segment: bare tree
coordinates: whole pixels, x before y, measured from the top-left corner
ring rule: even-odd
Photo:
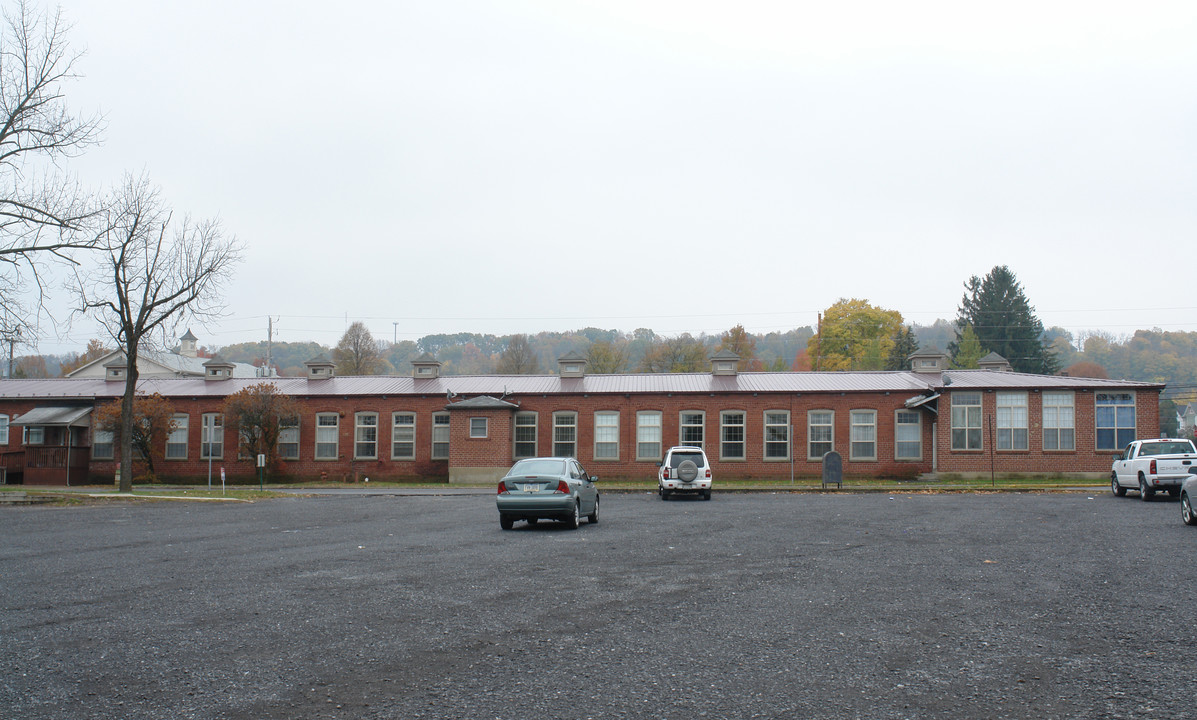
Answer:
[[[374,375],[382,371],[386,365],[382,345],[376,341],[364,323],[359,321],[352,323],[333,350],[333,359],[336,364],[337,373],[343,375]]]
[[[83,192],[75,180],[55,172],[37,173],[36,166],[39,161],[54,169],[66,158],[77,156],[86,148],[99,142],[102,117],[74,115],[65,104],[63,85],[77,78],[74,67],[81,54],[69,51],[65,38],[69,29],[58,12],[40,13],[23,0],[5,15],[5,24],[0,30],[0,268],[0,305],[11,314],[29,317],[21,302],[21,293],[29,282],[36,288],[38,309],[44,305],[46,262],[58,260],[74,265],[73,250],[95,247],[96,235],[85,230],[85,221],[96,214],[94,198]]]
[[[540,372],[539,362],[525,335],[514,335],[509,342],[508,347],[501,353],[496,370],[500,374],[535,374]]]
[[[163,205],[157,190],[144,178],[129,177],[106,206],[103,231],[98,236],[101,261],[89,272],[76,274],[77,312],[92,315],[105,327],[127,359],[127,376],[121,411],[120,491],[130,492],[133,474],[131,445],[134,397],[138,379],[137,359],[142,345],[153,346],[155,336],[163,340],[182,323],[216,318],[224,308],[219,294],[241,256],[241,246],[234,238],[227,238],[216,220],[194,221],[187,217],[176,223],[170,210]]]

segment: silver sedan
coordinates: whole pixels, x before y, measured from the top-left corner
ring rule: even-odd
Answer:
[[[1184,482],[1181,489],[1181,508],[1182,518],[1185,524],[1192,526],[1197,524],[1197,508],[1194,507],[1197,502],[1197,474]]]
[[[554,457],[550,458],[533,458],[517,461],[498,485],[496,501],[502,529],[509,530],[518,519],[533,524],[542,518],[563,521],[571,530],[579,527],[581,516],[586,516],[589,523],[597,523],[599,519],[599,494],[594,482],[599,478],[588,475],[575,458]]]

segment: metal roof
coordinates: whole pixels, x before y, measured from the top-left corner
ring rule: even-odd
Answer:
[[[76,425],[85,426],[89,425],[88,416],[92,411],[92,407],[68,406],[48,406],[35,408],[13,420],[11,424],[15,426],[71,426]]]
[[[707,373],[592,375],[577,378],[546,375],[445,376],[434,378],[415,378],[408,376],[351,376],[312,380],[305,377],[235,378],[220,380],[184,377],[141,378],[137,390],[149,394],[157,392],[166,397],[223,397],[260,383],[272,383],[281,393],[294,396],[445,396],[512,395],[615,394],[787,393],[942,392],[961,389],[1073,389],[1162,389],[1165,384],[980,370],[954,370],[941,373],[917,373],[908,371],[754,372],[717,376]],[[0,380],[0,399],[36,398],[55,399],[108,399],[122,396],[125,383],[94,378]]]

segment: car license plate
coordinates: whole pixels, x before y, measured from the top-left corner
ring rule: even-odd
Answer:
[[[540,484],[530,483],[524,484],[524,491],[529,493],[538,491],[542,488]]]

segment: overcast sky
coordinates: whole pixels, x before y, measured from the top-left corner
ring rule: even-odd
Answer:
[[[88,184],[116,183],[124,172],[147,173],[179,213],[219,218],[248,248],[228,295],[229,317],[196,333],[207,346],[266,339],[267,316],[277,318],[275,340],[335,344],[350,322],[363,320],[378,339],[410,339],[438,332],[512,333],[597,327],[716,334],[738,323],[757,333],[815,324],[817,313],[843,297],[863,298],[919,324],[954,318],[967,278],[1008,264],[1046,326],[1129,334],[1136,329],[1197,330],[1197,299],[1188,280],[1197,214],[1197,2],[816,2],[612,0],[328,2],[64,0],[73,45],[87,50],[67,97],[73,107],[107,116],[106,142],[71,165]],[[42,353],[79,349],[96,331],[78,323],[66,338],[43,337]]]

